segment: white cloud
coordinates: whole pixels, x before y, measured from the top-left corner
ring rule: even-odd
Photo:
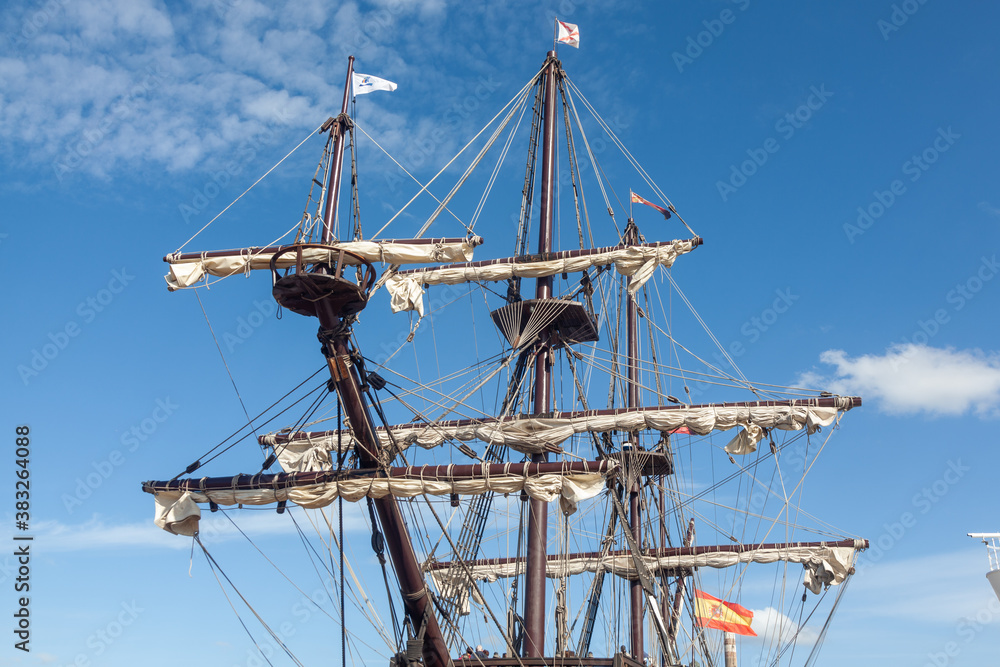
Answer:
[[[807,646],[814,644],[818,637],[818,632],[807,625],[800,630],[797,622],[773,607],[768,607],[762,610],[752,610],[754,615],[751,626],[758,636],[758,640],[770,645],[783,644],[790,641],[794,638],[797,644]]]
[[[988,214],[994,217],[1000,217],[1000,208],[997,207],[986,201],[979,202],[979,209]]]
[[[8,37],[0,46],[0,153],[23,171],[30,169],[62,179],[81,173],[104,179],[121,174],[219,170],[232,160],[243,141],[266,132],[270,146],[292,145],[340,108],[346,55],[353,53],[365,70],[397,78],[421,68],[440,78],[455,78],[429,65],[447,60],[458,47],[440,38],[446,0],[383,3],[365,7],[328,0],[292,1],[272,7],[250,0],[217,0],[190,7],[143,0],[93,0],[83,3],[49,3],[40,14],[37,2],[11,6],[0,22]],[[403,151],[430,129],[396,133],[385,145],[390,151]],[[364,120],[372,128],[384,128],[382,100],[365,101]],[[412,45],[402,40],[403,34],[420,34],[424,42]],[[408,118],[391,118],[392,127],[406,127]],[[477,69],[496,71],[484,60]],[[447,90],[462,90],[457,86],[441,86]],[[452,146],[437,145],[441,153]]]
[[[981,417],[996,417],[1000,412],[1000,354],[994,352],[986,353],[979,350],[958,350],[911,344],[893,345],[882,355],[864,355],[852,358],[843,350],[828,350],[820,355],[821,362],[836,367],[832,376],[812,372],[804,374],[800,380],[803,386],[817,386],[842,394],[856,394],[866,398],[875,399],[886,412],[903,415],[923,412],[933,416],[956,416],[972,411]]]

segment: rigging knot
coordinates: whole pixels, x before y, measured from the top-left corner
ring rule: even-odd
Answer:
[[[318,339],[324,347],[324,353],[328,358],[333,354],[326,354],[326,347],[331,346],[333,342],[349,335],[350,327],[347,322],[342,320],[333,327],[329,329],[320,327],[317,334]]]
[[[420,599],[429,593],[426,586],[423,586],[420,590],[413,593],[403,593],[404,599],[411,601],[415,601]]]

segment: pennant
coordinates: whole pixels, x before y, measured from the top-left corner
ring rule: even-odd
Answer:
[[[575,48],[579,48],[579,33],[577,25],[563,22],[556,19],[558,30],[557,42],[566,44]]]
[[[378,77],[357,73],[353,73],[352,78],[352,83],[354,96],[368,93],[379,90],[392,91],[396,90],[398,84]]]
[[[735,603],[723,601],[697,589],[695,589],[695,613],[699,627],[718,629],[740,635],[757,636],[756,632],[751,628],[753,612]]]
[[[669,430],[669,434],[686,434],[691,435],[691,432],[689,428],[685,426],[682,426],[670,431]]]
[[[667,209],[648,201],[630,190],[631,200],[632,203],[640,203],[651,207],[663,214],[665,219],[669,219],[671,215],[670,211]]]

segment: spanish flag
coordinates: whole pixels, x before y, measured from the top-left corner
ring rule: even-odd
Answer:
[[[670,211],[647,200],[630,190],[630,199],[632,203],[640,203],[652,207],[661,213],[665,219],[669,219],[671,216]]]
[[[700,590],[695,590],[696,615],[699,627],[718,629],[736,634],[754,636],[758,636],[751,627],[753,612],[735,603],[722,601]]]

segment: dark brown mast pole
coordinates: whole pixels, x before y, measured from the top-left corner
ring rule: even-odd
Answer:
[[[673,602],[673,607],[669,630],[669,635],[671,642],[676,639],[680,621],[681,607],[684,598],[686,578],[682,576],[678,578],[676,591]],[[689,547],[693,544],[695,532],[695,519],[690,519],[687,531],[684,541],[684,547]]]
[[[341,179],[343,167],[343,157],[345,145],[345,137],[350,122],[347,113],[353,85],[353,68],[354,56],[348,56],[348,68],[341,111],[330,130],[331,134],[335,133],[333,154],[331,158],[332,165],[326,195],[323,223],[322,243],[327,244],[331,243],[335,226]]]
[[[666,495],[665,491],[666,483],[666,476],[659,476],[659,494],[658,503],[659,507],[660,547],[665,547],[667,543],[668,535],[666,524]],[[665,619],[668,624],[668,638],[670,631],[670,625],[672,618],[669,612],[669,601],[667,595],[668,588],[667,584],[668,580],[666,576],[662,578],[663,587],[663,594],[660,601],[661,609],[661,616]],[[676,653],[675,649],[664,649],[661,659],[661,665],[666,666],[668,663],[668,651],[672,650]],[[669,451],[669,440],[664,445]]]
[[[546,585],[545,570],[547,538],[547,518],[548,504],[543,501],[532,499],[529,506],[527,546],[527,559],[525,617],[525,639],[522,652],[524,657],[540,657],[544,655],[545,635],[545,607]],[[558,66],[555,51],[549,51],[544,76],[543,141],[541,185],[541,198],[538,253],[548,253],[552,251],[554,168],[556,81]],[[535,414],[551,412],[549,348],[547,338],[543,336],[536,352],[533,410]],[[551,298],[553,277],[543,277],[536,280],[536,299]],[[532,455],[533,462],[547,461],[547,454]]]
[[[330,298],[325,298],[316,302],[315,312],[320,322],[320,337],[333,384],[343,404],[357,442],[356,451],[361,467],[379,467],[380,444],[375,434],[374,424],[361,391],[362,384],[357,367],[353,362],[349,340],[353,317],[337,311]],[[401,590],[406,611],[414,629],[424,628],[423,660],[426,667],[448,667],[450,663],[447,647],[431,605],[425,582],[396,499],[389,495],[373,501]],[[323,223],[322,243],[330,243],[332,239],[343,159],[345,133],[350,123],[347,112],[352,86],[354,57],[350,56],[341,113],[335,121],[335,145]]]
[[[626,401],[627,408],[635,408],[639,406],[638,349],[638,308],[634,295],[627,295],[627,360],[628,382]],[[641,662],[644,657],[643,624],[644,593],[642,582],[638,579],[630,583],[631,651],[636,660]],[[641,475],[629,491],[630,507],[629,511],[631,531],[636,544],[642,546],[640,506]],[[629,220],[624,241],[628,244],[638,243],[637,232],[633,222]],[[638,434],[633,433],[629,435],[633,448],[639,448]]]

